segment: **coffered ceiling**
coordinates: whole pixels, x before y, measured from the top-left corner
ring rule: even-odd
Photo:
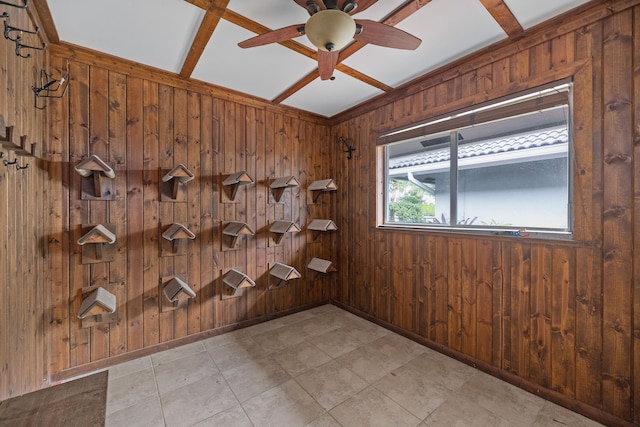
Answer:
[[[293,0],[49,0],[33,0],[49,9],[53,24],[46,29],[50,40],[78,45],[246,94],[329,117],[386,92],[468,54],[510,37],[520,37],[523,32],[551,18],[588,2],[583,0],[380,0],[354,17],[387,23],[419,37],[423,41],[418,49],[411,51],[386,48],[354,41],[341,51],[333,80],[321,80],[318,73],[315,48],[304,35],[288,42],[245,49],[238,47],[239,42],[270,30],[306,22],[310,14]]]

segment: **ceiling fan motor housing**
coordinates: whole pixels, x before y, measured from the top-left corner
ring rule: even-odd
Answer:
[[[308,20],[305,26],[305,32],[311,43],[319,49],[325,51],[332,51],[341,49],[345,46],[352,40],[356,30],[356,24],[352,17],[343,11],[332,9],[327,9],[314,14]]]

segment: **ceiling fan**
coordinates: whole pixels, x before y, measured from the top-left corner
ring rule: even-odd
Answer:
[[[420,39],[406,32],[389,25],[377,21],[362,19],[354,19],[351,15],[364,11],[374,4],[378,0],[294,0],[294,2],[306,9],[311,16],[305,24],[297,24],[274,30],[265,33],[243,41],[238,44],[242,49],[280,42],[306,35],[312,44],[317,47],[318,69],[322,80],[330,79],[337,64],[340,50],[348,44],[353,39],[363,42],[386,47],[411,50],[415,50],[421,43]]]

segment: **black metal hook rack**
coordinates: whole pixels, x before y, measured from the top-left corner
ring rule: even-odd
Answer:
[[[22,42],[22,34],[28,34],[35,35],[39,33],[40,29],[37,25],[34,31],[23,29],[9,25],[5,19],[4,24],[4,35],[5,39],[9,40],[14,42],[16,46],[15,51],[16,55],[23,58],[31,58],[31,53],[25,54],[21,53],[23,49],[44,50],[48,47],[46,43],[42,43],[42,46],[40,47],[24,44]],[[14,37],[10,36],[12,32],[20,33]]]

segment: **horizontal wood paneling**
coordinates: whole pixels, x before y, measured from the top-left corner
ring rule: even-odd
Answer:
[[[311,218],[330,218],[334,197],[327,193],[319,204],[313,204],[306,188],[314,180],[331,178],[331,158],[324,153],[329,142],[330,128],[324,124],[301,119],[288,110],[217,98],[206,91],[162,84],[117,67],[106,67],[53,54],[52,63],[58,69],[70,59],[71,81],[68,96],[51,106],[51,142],[48,146],[51,203],[48,253],[53,274],[45,292],[52,297],[45,317],[50,354],[48,368],[53,379],[108,364],[110,359],[151,348],[239,323],[263,319],[269,316],[329,300],[334,276],[307,274],[306,266],[310,255],[332,259],[332,242],[312,243],[307,232],[286,235],[281,246],[268,245],[268,224],[276,220],[293,220],[304,229]],[[116,199],[112,201],[81,201],[81,178],[72,167],[91,153],[98,155],[114,167]],[[84,287],[113,284],[117,300],[118,322],[83,329],[77,315]],[[92,223],[116,223],[116,249],[113,261],[89,265],[83,264],[80,247],[76,244],[82,224]],[[180,275],[198,295],[185,306],[174,311],[162,311],[161,277]],[[162,201],[161,176],[181,162],[196,175],[178,202]],[[187,243],[185,251],[170,257],[162,253],[162,230],[173,223],[181,223],[196,234],[196,239]],[[236,299],[223,296],[222,272],[234,266],[249,274],[258,284]],[[257,234],[242,240],[238,251],[223,251],[221,229],[229,221],[245,221]],[[294,266],[304,277],[269,291],[269,263],[280,262]],[[240,189],[234,203],[222,195],[222,175],[245,170],[257,181]],[[274,203],[268,190],[269,179],[293,174],[303,186],[287,190],[282,203]]]
[[[45,163],[39,158],[17,156],[14,152],[0,146],[3,157],[0,161],[0,338],[0,400],[26,393],[42,387],[46,380],[43,314],[47,308],[44,292],[44,258],[43,249],[45,222],[49,220],[46,204],[47,197]],[[3,38],[0,43],[0,114],[5,126],[13,126],[16,142],[25,135],[27,144],[35,143],[40,151],[46,136],[45,119],[46,112],[34,108],[34,99],[31,87],[38,82],[40,70],[46,62],[48,53],[23,50],[23,54],[32,53],[31,58],[21,58],[15,55],[15,44]],[[0,12],[9,12],[8,24],[20,28],[34,28],[26,10],[0,6]],[[2,160],[13,161],[17,158],[19,167],[28,165],[27,169],[17,170],[15,165],[4,166]],[[28,44],[36,45],[41,41],[37,35],[28,39]],[[47,103],[40,99],[39,106]]]
[[[638,422],[639,405],[638,376],[640,361],[638,349],[639,291],[640,278],[634,252],[637,236],[639,182],[637,178],[638,124],[638,47],[640,6],[599,10],[599,6],[563,21],[564,27],[524,37],[518,44],[473,57],[471,63],[461,63],[437,76],[405,87],[405,96],[377,100],[335,119],[334,136],[348,136],[358,142],[355,158],[347,163],[341,154],[333,161],[350,170],[337,173],[342,198],[361,208],[339,211],[339,245],[349,257],[339,257],[340,282],[334,297],[337,301],[433,343],[468,360],[486,363],[537,388],[545,388],[563,404],[609,415],[608,422]],[[537,240],[381,229],[376,228],[376,193],[361,188],[376,189],[377,179],[372,173],[378,134],[482,101],[565,77],[574,77],[574,176],[574,241]],[[364,286],[362,271],[375,271]]]

